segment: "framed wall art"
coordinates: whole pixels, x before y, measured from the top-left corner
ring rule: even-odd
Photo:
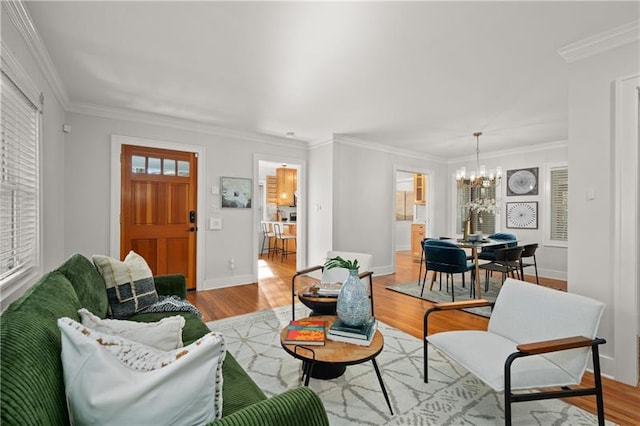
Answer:
[[[248,178],[221,177],[221,192],[222,208],[231,208],[250,209],[252,206],[252,179]]]
[[[533,168],[517,169],[507,171],[507,196],[534,195],[538,195],[538,167]]]
[[[538,229],[538,202],[506,202],[506,227],[514,229]]]

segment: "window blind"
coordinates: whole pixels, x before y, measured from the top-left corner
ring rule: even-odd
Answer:
[[[39,148],[39,111],[6,74],[3,69],[1,76],[0,94],[2,111],[0,123],[0,198],[0,285],[15,275],[37,265],[39,189],[38,164]]]
[[[550,170],[550,239],[557,241],[568,241],[568,167],[563,167]]]

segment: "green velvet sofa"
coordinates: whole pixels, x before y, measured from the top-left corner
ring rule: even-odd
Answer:
[[[83,307],[103,318],[107,315],[107,295],[102,277],[86,257],[76,253],[57,269],[45,275],[19,299],[12,303],[0,317],[0,355],[1,359],[0,382],[0,425],[69,425],[61,359],[61,336],[56,322],[58,318],[66,316],[79,321],[78,310]],[[329,425],[323,404],[314,392],[304,387],[293,389],[268,399],[231,355],[227,353],[223,366],[223,416],[214,425],[272,425],[276,426]],[[156,289],[160,295],[177,295],[186,298],[186,287],[184,277],[180,275],[155,276]],[[205,324],[196,316],[190,313],[180,313],[186,320],[183,335],[184,344],[188,345],[209,331]],[[154,321],[175,313],[136,314],[131,320],[146,322]]]

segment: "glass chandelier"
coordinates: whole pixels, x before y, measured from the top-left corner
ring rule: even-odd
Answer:
[[[468,177],[467,172],[465,167],[462,167],[456,171],[456,179],[458,188],[463,188],[467,187],[471,188],[484,187],[486,188],[498,185],[502,176],[502,168],[497,166],[495,171],[491,170],[487,172],[485,165],[480,165],[479,154],[479,138],[482,134],[482,132],[474,132],[473,134],[476,138],[476,170],[472,171]]]

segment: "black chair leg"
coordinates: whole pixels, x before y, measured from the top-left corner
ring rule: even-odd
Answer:
[[[598,421],[599,426],[604,426],[605,422],[604,407],[600,365],[599,358],[599,352],[598,345],[593,345],[592,348],[593,373],[594,377],[594,382],[596,394],[597,411]]]
[[[454,281],[453,274],[449,274],[451,275],[451,294],[452,302],[455,302],[454,287]],[[447,278],[447,284],[448,282],[448,276]]]
[[[418,276],[419,284],[422,279],[422,265],[425,259],[424,246],[421,251],[421,256],[419,268],[419,274]],[[426,274],[425,272],[425,278],[424,278],[426,281]],[[426,269],[426,264],[425,267]]]
[[[427,272],[429,272],[425,270],[425,278],[422,282],[421,288],[420,297],[422,297],[424,289],[427,279]]]

